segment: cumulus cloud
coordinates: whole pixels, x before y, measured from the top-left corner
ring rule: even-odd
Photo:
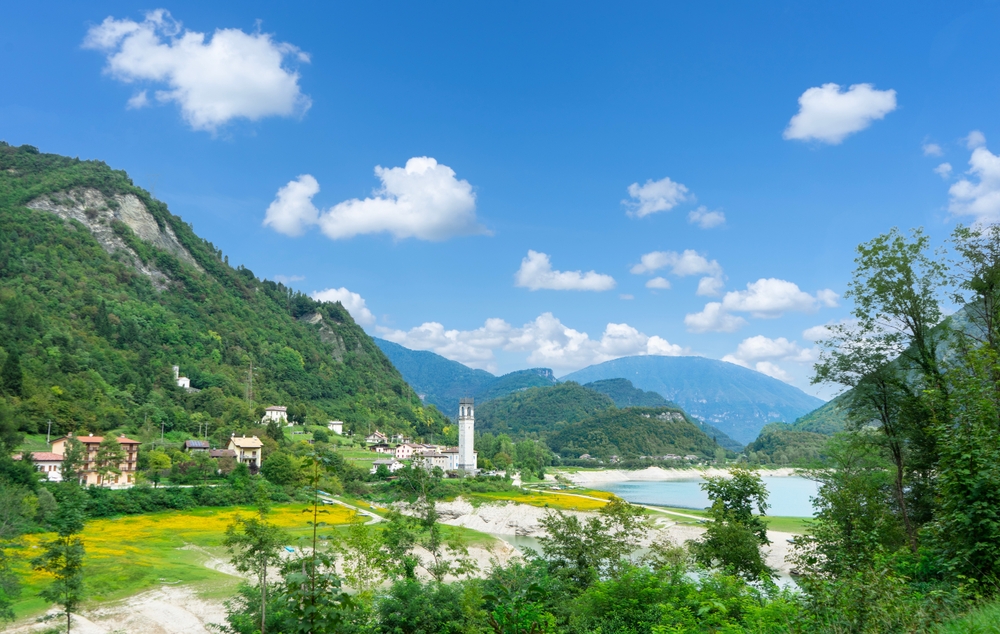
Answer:
[[[645,254],[640,258],[640,263],[633,266],[630,270],[632,274],[643,274],[652,273],[663,268],[670,267],[672,274],[680,277],[696,275],[722,276],[722,267],[714,260],[710,260],[693,250],[686,250],[682,253],[670,251],[656,251]]]
[[[358,324],[365,326],[370,326],[375,323],[376,318],[368,308],[364,299],[360,294],[350,291],[344,287],[339,288],[330,288],[320,291],[316,291],[312,293],[312,298],[318,301],[325,302],[340,302]]]
[[[701,296],[716,296],[720,295],[724,285],[723,280],[719,277],[704,277],[700,279],[696,292],[696,295]]]
[[[968,149],[972,150],[985,145],[986,143],[985,135],[980,130],[973,130],[965,138],[966,145]]]
[[[495,369],[495,350],[528,352],[527,362],[563,370],[571,370],[624,356],[645,355],[675,356],[685,354],[685,349],[658,336],[649,336],[626,324],[608,323],[600,339],[593,339],[586,333],[567,327],[551,313],[544,313],[520,328],[515,328],[502,319],[490,319],[480,328],[471,331],[447,330],[438,322],[429,322],[407,331],[379,327],[378,331],[386,339],[413,349],[432,351],[470,366],[491,370]]]
[[[267,210],[263,224],[285,235],[298,236],[315,224],[330,239],[345,239],[364,234],[389,233],[396,239],[414,238],[432,241],[439,241],[459,236],[490,233],[477,221],[475,195],[468,181],[457,179],[454,170],[430,157],[415,157],[408,160],[405,167],[384,168],[376,165],[375,172],[382,184],[369,198],[344,201],[326,210],[319,210],[311,200],[319,191],[319,183],[309,174],[302,175],[281,188]]]
[[[613,277],[593,271],[584,272],[580,271],[561,271],[553,270],[548,254],[529,250],[527,255],[522,261],[520,268],[515,274],[515,285],[534,291],[543,289],[556,290],[606,291],[615,287],[616,283]]]
[[[721,302],[708,302],[701,312],[687,314],[684,319],[685,324],[690,332],[700,333],[709,332],[735,332],[748,323],[744,318],[726,313]]]
[[[724,224],[726,220],[723,212],[719,210],[709,211],[705,206],[701,206],[696,209],[689,212],[688,217],[689,223],[696,224],[703,229],[715,228]]]
[[[283,284],[287,284],[299,281],[303,281],[307,278],[305,276],[297,275],[292,275],[288,276],[279,274],[274,276],[274,280]]]
[[[943,151],[940,145],[935,143],[925,143],[922,145],[923,155],[926,156],[935,156],[935,157],[943,155]]]
[[[819,356],[816,348],[803,348],[795,342],[782,337],[774,339],[759,335],[742,340],[734,353],[724,356],[722,360],[755,370],[777,379],[787,382],[791,382],[791,378],[786,371],[776,363],[783,361],[805,364],[815,362]]]
[[[817,325],[806,329],[802,334],[805,339],[815,342],[823,341],[829,338],[833,335],[833,332],[828,325]]]
[[[106,74],[126,83],[146,82],[162,88],[154,92],[157,102],[176,102],[188,124],[194,129],[212,131],[234,119],[242,118],[254,121],[270,116],[297,116],[305,112],[312,104],[299,85],[300,76],[292,65],[309,62],[309,56],[293,45],[275,40],[270,33],[246,33],[238,29],[218,29],[211,35],[187,30],[164,9],[148,12],[142,22],[108,17],[100,24],[89,29],[83,43],[84,48],[98,50],[107,56]],[[127,104],[131,109],[149,104],[145,89],[132,97]]]
[[[938,165],[933,171],[944,179],[948,179],[953,171],[953,168],[951,164],[947,162],[945,162]]]
[[[731,314],[735,312],[745,312],[756,318],[776,318],[787,312],[814,312],[822,306],[832,307],[838,305],[839,296],[830,289],[824,289],[813,295],[803,291],[794,283],[774,278],[763,278],[755,282],[747,284],[746,290],[727,292],[721,302],[708,302],[701,312],[686,315],[685,322],[690,332],[734,332],[747,323],[744,318]],[[704,290],[707,295],[712,283],[701,280],[707,288],[703,289],[700,283],[699,291]]]
[[[642,186],[637,182],[630,185],[627,189],[631,200],[623,200],[622,204],[628,208],[628,215],[640,218],[661,211],[668,211],[683,202],[692,198],[687,187],[682,184],[672,181],[669,176],[657,181],[649,180]]]
[[[975,131],[967,137],[972,153],[969,161],[970,169],[966,172],[967,176],[955,183],[949,188],[950,200],[949,209],[953,214],[971,216],[979,223],[993,223],[1000,220],[1000,156],[995,155],[986,148],[982,133]]]
[[[873,121],[881,119],[897,108],[896,90],[876,90],[872,84],[855,84],[845,91],[838,84],[828,83],[818,87],[809,88],[798,99],[800,110],[793,116],[783,134],[784,139],[804,140],[815,140],[831,144],[840,144],[846,136],[869,127]]]
[[[645,285],[647,288],[654,289],[659,289],[666,290],[671,288],[670,281],[662,277],[656,277],[647,281]]]
[[[774,278],[762,278],[755,282],[747,284],[747,290],[729,292],[723,297],[722,306],[725,310],[733,312],[747,312],[757,318],[773,318],[781,316],[785,312],[814,312],[821,306],[837,306],[838,295],[828,288],[818,292],[815,296],[800,290],[798,286],[791,282]]]

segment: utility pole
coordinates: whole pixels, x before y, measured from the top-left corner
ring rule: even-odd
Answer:
[[[51,441],[50,439],[51,433],[51,431],[52,421],[48,419],[47,443],[48,445]]]

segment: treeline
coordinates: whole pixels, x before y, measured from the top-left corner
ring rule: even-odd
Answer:
[[[45,432],[51,419],[54,433],[124,429],[135,435],[141,428],[191,431],[208,429],[220,440],[258,420],[263,405],[280,404],[302,412],[299,418],[323,422],[333,419],[406,434],[440,434],[447,420],[434,409],[424,407],[393,366],[340,304],[321,303],[278,283],[258,279],[248,268],[231,268],[222,254],[122,173],[98,161],[83,161],[0,144],[0,396],[0,416],[13,416],[21,432]],[[113,230],[131,248],[139,264],[126,251],[106,252],[84,225],[24,206],[43,195],[62,205],[84,206],[84,189],[100,190],[106,203],[85,210],[96,224],[118,204],[114,196],[135,195],[162,228],[169,228],[204,273],[176,255],[138,239],[126,225],[115,220]],[[190,393],[176,386],[170,369],[176,364],[199,392]],[[156,281],[136,269],[140,266],[161,271],[166,277]]]

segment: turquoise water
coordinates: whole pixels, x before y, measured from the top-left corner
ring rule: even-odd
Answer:
[[[630,502],[643,504],[689,508],[694,509],[704,509],[710,505],[708,498],[699,486],[703,479],[656,482],[632,481],[589,485],[593,488],[611,492]],[[819,486],[815,481],[800,477],[771,477],[763,476],[763,480],[769,492],[769,516],[812,517],[813,513],[810,497],[815,497]]]

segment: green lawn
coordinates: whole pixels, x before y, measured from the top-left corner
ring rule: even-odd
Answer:
[[[798,534],[804,534],[807,530],[809,518],[778,516],[764,516],[770,530]],[[666,515],[679,523],[697,525],[702,523],[698,521],[682,517],[673,513],[696,516],[707,520],[710,516],[707,511],[675,507],[654,507],[667,512]]]

